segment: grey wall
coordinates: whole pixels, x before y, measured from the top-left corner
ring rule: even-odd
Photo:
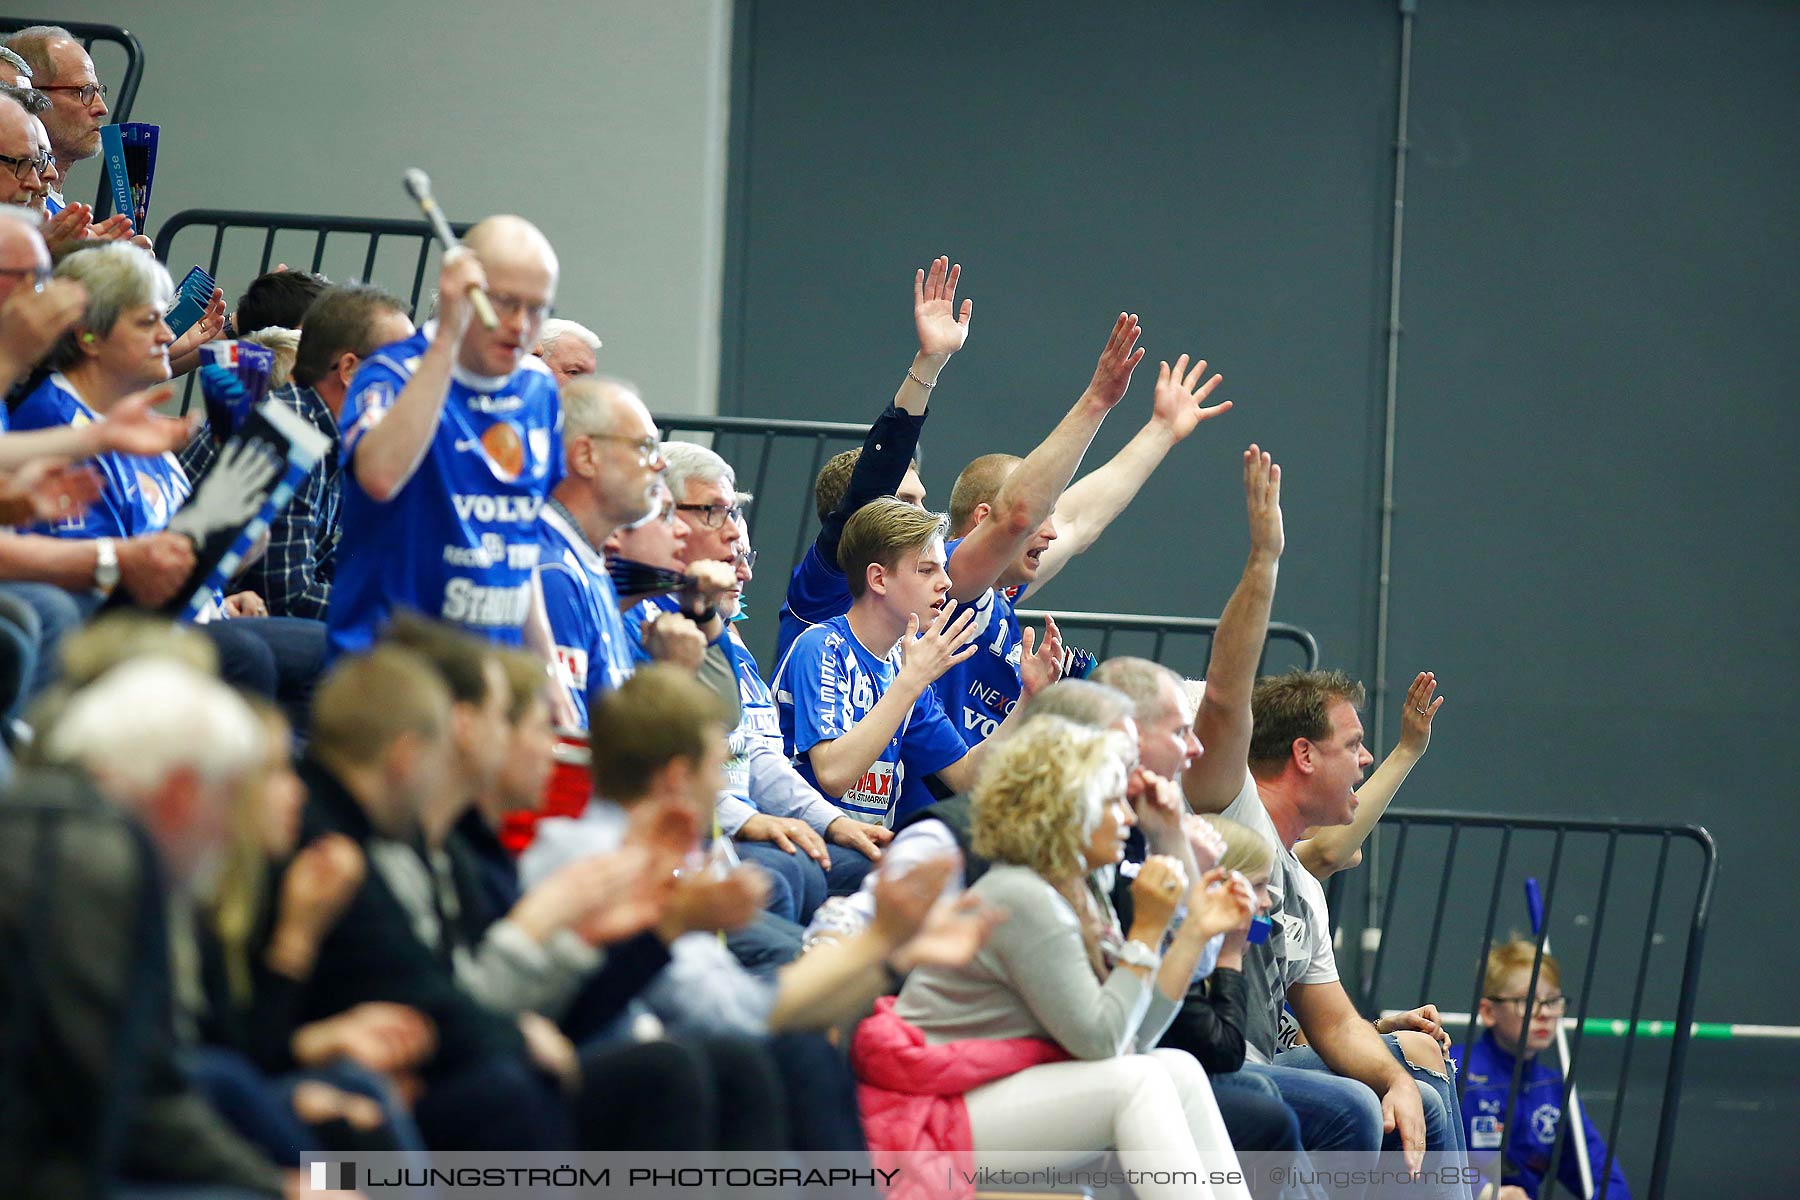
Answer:
[[[1401,801],[1417,807],[1703,821],[1719,840],[1723,866],[1698,1015],[1711,1020],[1792,1024],[1795,799],[1789,733],[1799,724],[1794,426],[1800,170],[1792,118],[1800,90],[1800,8],[1703,0],[1628,5],[1422,0],[1416,28],[1399,405],[1391,665],[1395,684],[1432,667],[1450,698],[1433,747]],[[941,250],[964,262],[975,328],[934,395],[924,476],[937,504],[973,453],[1027,450],[1082,388],[1113,313],[1141,313],[1150,362],[1190,350],[1212,358],[1238,408],[1182,445],[1102,543],[1044,592],[1045,606],[1216,615],[1238,573],[1245,544],[1234,454],[1255,438],[1282,460],[1288,539],[1275,615],[1318,633],[1328,662],[1372,674],[1391,167],[1399,22],[1391,3],[865,5],[740,2],[722,412],[865,420],[889,395],[910,354],[909,272]],[[1692,1053],[1671,1195],[1734,1181],[1755,1192],[1789,1191],[1797,1169],[1776,1148],[1796,1117],[1793,1048],[1699,1043]],[[1148,367],[1099,438],[1090,465],[1119,447],[1149,412]],[[1657,1110],[1626,1105],[1625,1163],[1643,1179]],[[1654,959],[1666,979],[1683,931],[1671,917]],[[1569,864],[1571,896],[1594,883],[1592,858]],[[1525,923],[1510,890],[1502,923]]]
[[[716,388],[730,21],[726,0],[524,0],[504,6],[406,1],[218,4],[187,0],[89,0],[69,17],[124,25],[141,38],[149,65],[132,117],[162,125],[151,225],[183,209],[203,207],[405,218],[418,216],[398,184],[406,165],[427,169],[445,211],[461,221],[514,210],[536,221],[559,249],[563,271],[558,313],[593,327],[605,341],[601,368],[638,381],[652,406],[666,411],[711,411]],[[98,160],[76,167],[70,194],[90,200],[99,180]],[[116,60],[100,55],[98,69],[117,88]],[[198,255],[176,242],[177,276]],[[247,278],[220,278],[233,298]]]

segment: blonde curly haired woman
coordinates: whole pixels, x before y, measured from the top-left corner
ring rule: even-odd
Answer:
[[[1048,1039],[1074,1060],[1029,1067],[963,1093],[976,1166],[1068,1167],[1112,1148],[1126,1167],[1166,1173],[1236,1171],[1239,1166],[1203,1069],[1186,1052],[1152,1048],[1178,1009],[1205,942],[1245,919],[1251,899],[1216,871],[1191,886],[1175,859],[1151,856],[1131,888],[1136,912],[1129,934],[1120,933],[1105,893],[1134,817],[1126,800],[1128,739],[1054,717],[1040,717],[994,748],[974,791],[973,849],[995,864],[971,890],[1011,914],[967,967],[915,969],[898,998],[894,1014],[921,1031],[929,1045],[977,1039]],[[1249,1197],[1243,1185],[1196,1186],[1192,1177],[1178,1185],[1146,1181],[1135,1187],[1139,1197]],[[1189,913],[1163,954],[1164,935],[1184,900]]]

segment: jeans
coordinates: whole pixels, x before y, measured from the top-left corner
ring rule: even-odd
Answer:
[[[0,582],[0,593],[25,603],[36,615],[38,626],[35,661],[24,690],[24,696],[28,701],[42,691],[60,672],[59,651],[62,640],[70,631],[78,627],[98,603],[98,597],[80,597],[54,585],[31,582]]]
[[[780,967],[800,956],[802,927],[764,911],[746,928],[726,934],[726,946],[742,966],[753,974],[763,977],[772,977]]]
[[[772,876],[772,885],[767,911],[804,927],[827,896],[845,896],[857,892],[874,864],[856,849],[828,844],[831,867],[827,872],[803,852],[789,854],[772,843],[733,840],[733,847],[742,861],[757,863]]]
[[[325,663],[326,636],[323,622],[292,617],[258,617],[212,621],[196,627],[212,641],[220,655],[221,676],[230,684],[275,701],[284,711],[298,736],[309,727],[312,692]]]
[[[1265,1078],[1276,1086],[1282,1098],[1294,1111],[1300,1125],[1302,1145],[1309,1151],[1344,1151],[1373,1153],[1381,1148],[1383,1124],[1379,1100],[1365,1084],[1331,1074],[1321,1067],[1306,1070],[1295,1064],[1266,1065],[1246,1061],[1236,1075]]]
[[[1463,1165],[1463,1135],[1460,1112],[1456,1106],[1453,1086],[1442,1076],[1407,1062],[1392,1035],[1383,1037],[1391,1053],[1416,1079],[1424,1115],[1426,1152],[1453,1155],[1456,1165]],[[1292,1068],[1336,1079],[1319,1055],[1309,1046],[1299,1046],[1276,1055],[1277,1067]],[[1444,1184],[1418,1191],[1420,1197],[1440,1197],[1469,1200],[1469,1188]],[[1385,1135],[1382,1143],[1383,1149],[1398,1150],[1400,1145],[1397,1132]],[[1354,1084],[1373,1098],[1373,1091],[1356,1081],[1344,1080]],[[1442,1089],[1449,1086],[1448,1104]]]

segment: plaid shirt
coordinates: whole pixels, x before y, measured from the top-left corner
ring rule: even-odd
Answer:
[[[270,395],[299,414],[327,437],[332,445],[300,485],[288,506],[271,521],[268,547],[263,556],[233,581],[229,591],[252,590],[265,600],[270,614],[324,620],[329,600],[335,551],[339,540],[340,470],[340,440],[336,423],[326,405],[312,389],[292,384],[271,391]],[[195,485],[218,453],[210,431],[203,427],[178,457]]]

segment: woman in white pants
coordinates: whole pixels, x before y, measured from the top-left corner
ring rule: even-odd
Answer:
[[[921,967],[908,978],[893,1011],[935,1044],[971,1039],[1043,1038],[1059,1044],[1074,1060],[1032,1067],[972,1089],[964,1095],[977,1168],[1072,1167],[1108,1149],[1117,1150],[1124,1168],[1149,1174],[1134,1186],[1139,1197],[1194,1196],[1249,1200],[1243,1184],[1207,1185],[1207,1178],[1239,1167],[1204,1072],[1185,1051],[1151,1050],[1180,1006],[1201,951],[1210,937],[1242,923],[1255,904],[1247,886],[1213,872],[1190,888],[1178,861],[1154,855],[1131,886],[1136,913],[1129,933],[1120,933],[1105,888],[1135,816],[1126,800],[1128,767],[1137,757],[1130,737],[1042,715],[992,749],[973,794],[972,850],[994,864],[972,887],[974,894],[1011,914],[969,964],[959,968]],[[1185,898],[1188,914],[1164,953],[1158,953],[1174,914]],[[1159,789],[1170,804],[1173,784],[1138,773],[1137,786]]]

